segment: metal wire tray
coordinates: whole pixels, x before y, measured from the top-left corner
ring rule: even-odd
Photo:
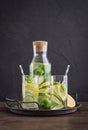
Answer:
[[[36,102],[23,102],[16,99],[10,99],[6,98],[6,102],[7,106],[12,113],[23,115],[30,116],[56,116],[68,114],[72,113],[76,111],[80,108],[81,104],[80,103],[76,101],[76,106],[72,108],[65,108],[58,110],[43,109],[41,109],[39,108],[39,104]]]

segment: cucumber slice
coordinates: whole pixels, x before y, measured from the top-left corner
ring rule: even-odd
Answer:
[[[52,94],[61,102],[64,106],[64,102],[60,96],[56,94]]]
[[[33,101],[33,97],[30,95],[26,95],[23,99],[24,102],[32,102]]]
[[[49,74],[51,71],[51,64],[45,64],[45,72]]]
[[[52,102],[51,107],[52,110],[57,109],[59,109],[64,108],[64,104],[62,102],[58,97],[57,95],[52,95],[51,102]]]
[[[64,106],[62,104],[58,105],[56,103],[56,106],[51,106],[51,109],[54,110],[58,110],[63,108]]]
[[[38,80],[39,79],[38,83],[39,82],[40,85],[43,81],[44,83],[44,76],[39,76]]]

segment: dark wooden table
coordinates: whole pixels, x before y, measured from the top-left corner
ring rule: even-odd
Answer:
[[[81,102],[82,106],[79,109],[79,110],[71,114],[61,116],[43,117],[35,117],[25,116],[17,115],[12,113],[5,107],[5,103],[1,102],[0,103],[0,130],[88,130],[88,102]]]

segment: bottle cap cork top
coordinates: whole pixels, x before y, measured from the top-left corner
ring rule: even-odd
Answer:
[[[46,41],[33,41],[33,45],[38,46],[43,46],[48,44],[48,42]]]
[[[35,48],[36,52],[45,52],[47,50],[47,46],[48,42],[46,41],[33,41],[33,45]]]

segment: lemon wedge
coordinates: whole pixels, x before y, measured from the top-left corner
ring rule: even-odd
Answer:
[[[75,107],[76,103],[74,99],[71,95],[68,94],[67,97],[67,107],[71,107],[69,108]]]

